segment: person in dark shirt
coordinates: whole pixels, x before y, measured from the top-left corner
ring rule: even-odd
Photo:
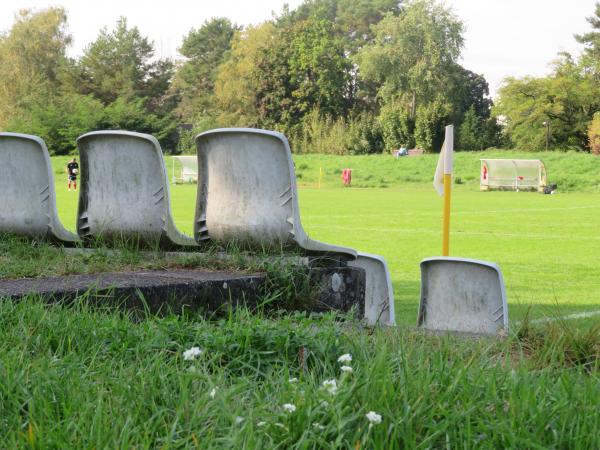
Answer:
[[[70,192],[71,188],[71,184],[73,184],[73,190],[77,190],[77,176],[79,167],[75,157],[67,164],[66,171],[68,174],[68,189]]]

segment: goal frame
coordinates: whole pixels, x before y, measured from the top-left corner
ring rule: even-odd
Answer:
[[[172,156],[172,184],[195,183],[198,181],[197,156],[193,155],[178,155],[176,156]],[[178,161],[180,166],[179,170],[176,169],[176,160]],[[192,168],[194,160],[195,162],[195,172]]]

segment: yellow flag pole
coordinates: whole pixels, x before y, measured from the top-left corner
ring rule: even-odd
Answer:
[[[444,156],[443,160],[444,164],[444,188],[443,225],[442,256],[449,256],[450,226],[451,202],[452,179],[453,163],[453,125],[448,125],[445,130],[445,135]]]
[[[323,173],[322,167],[320,167],[319,172],[318,185],[318,189],[321,189],[321,181]]]

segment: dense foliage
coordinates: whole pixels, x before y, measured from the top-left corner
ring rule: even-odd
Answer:
[[[185,152],[193,149],[193,134],[210,128],[232,126],[262,127],[282,131],[291,139],[294,151],[305,153],[323,152],[339,154],[380,153],[406,145],[436,152],[440,148],[445,124],[455,124],[458,150],[478,150],[505,144],[532,150],[544,148],[548,131],[551,147],[587,149],[593,139],[590,125],[598,108],[600,65],[600,7],[589,21],[593,31],[575,36],[586,48],[577,62],[569,55],[562,55],[548,78],[506,79],[494,108],[485,78],[459,65],[463,42],[463,23],[448,7],[436,0],[306,0],[294,10],[286,8],[271,20],[255,26],[241,27],[224,18],[211,18],[188,32],[179,49],[181,60],[156,59],[153,43],[121,17],[112,30],[104,28],[78,59],[66,57],[70,40],[65,9],[57,7],[35,12],[28,10],[17,13],[12,28],[0,36],[0,129],[41,135],[55,154],[72,152],[75,138],[83,132],[108,128],[131,129],[156,135],[167,152]],[[504,129],[499,126],[497,118],[503,119]]]

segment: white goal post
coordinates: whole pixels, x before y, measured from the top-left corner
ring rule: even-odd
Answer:
[[[545,166],[541,160],[498,159],[481,159],[480,184],[480,190],[536,190],[542,192],[547,183]]]
[[[198,167],[197,156],[173,156],[172,165],[172,184],[181,183],[197,183],[198,177]],[[176,159],[179,163],[179,167],[176,169]]]

